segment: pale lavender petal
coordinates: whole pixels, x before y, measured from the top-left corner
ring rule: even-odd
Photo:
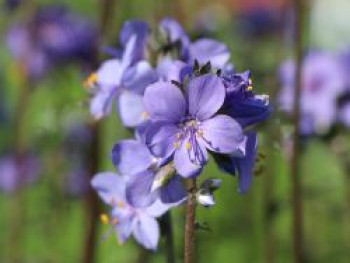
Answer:
[[[138,243],[139,243],[147,249],[154,250],[158,249],[157,248],[160,233],[158,223],[154,218],[144,214],[139,214],[138,218],[134,221],[133,230],[133,234]]]
[[[176,81],[181,82],[181,74],[183,70],[183,69],[187,67],[187,64],[182,61],[178,60],[174,60],[170,58],[166,57],[164,58],[158,62],[157,69],[158,73],[162,80],[169,81],[173,80]]]
[[[143,97],[137,93],[125,91],[121,93],[119,97],[118,110],[120,118],[122,122],[125,127],[135,127],[142,123],[145,119],[143,113],[144,115]]]
[[[122,80],[123,87],[133,92],[140,93],[138,94],[143,94],[146,87],[151,84],[156,82],[158,80],[157,71],[153,68],[151,66],[148,62],[144,61],[139,62],[133,66],[126,69],[123,75]]]
[[[217,76],[207,74],[203,76],[196,78],[190,81],[188,88],[189,112],[191,116],[196,118],[199,120],[205,120],[209,118],[215,114],[220,108],[223,105],[225,97],[225,88],[221,80]]]
[[[121,221],[118,217],[118,223],[113,227],[115,228],[117,237],[120,244],[124,244],[127,239],[129,238],[132,233],[133,227],[133,221],[131,217],[129,218],[121,219]]]
[[[98,194],[105,203],[111,205],[119,201],[125,201],[125,183],[124,179],[120,176],[112,172],[104,172],[96,174],[92,179],[91,182],[92,187],[96,190]]]
[[[232,118],[228,116],[224,115],[218,115],[213,118],[206,121],[199,126],[203,133],[202,138],[206,142],[206,147],[215,152],[224,153],[231,153],[237,151],[238,148],[240,148],[241,144],[244,140],[244,135],[241,126]]]
[[[155,177],[155,172],[147,170],[136,174],[125,175],[127,187],[126,185],[126,196],[128,201],[132,206],[137,207],[146,207],[152,204],[156,199],[158,195],[158,191],[152,191],[152,187]]]
[[[152,121],[165,121],[169,122],[178,123],[182,119],[186,112],[186,103],[184,98],[179,88],[170,83],[161,81],[148,86],[145,92],[144,97],[144,102],[145,108],[149,115]]]
[[[147,140],[147,144],[150,150],[155,156],[160,157],[168,157],[174,152],[175,148],[175,143],[177,139],[176,135],[180,132],[180,129],[176,126],[172,124],[160,123],[153,123],[148,128]]]
[[[135,174],[143,171],[147,169],[151,166],[153,161],[153,157],[146,146],[140,142],[135,140],[123,140],[118,143],[113,147],[112,154],[112,159],[113,163],[117,168],[119,172],[123,175],[131,174]]]
[[[191,156],[191,150],[189,150],[186,146],[189,142],[188,140],[184,140],[179,147],[175,152],[174,157],[174,162],[176,170],[182,177],[188,178],[192,178],[200,174],[202,170],[202,168],[204,164],[203,163],[199,163],[192,159]]]
[[[106,91],[100,90],[91,98],[90,103],[90,113],[96,121],[110,114],[112,110],[113,102],[115,101],[116,97],[116,90],[112,90]]]
[[[197,60],[200,64],[204,64],[210,61],[211,65],[216,68],[223,68],[228,61],[230,57],[230,53],[226,45],[215,40],[209,39],[201,39],[191,44],[190,49],[190,56],[192,61]]]
[[[165,213],[172,207],[174,206],[174,204],[168,204],[163,203],[160,199],[157,199],[152,205],[144,209],[144,212],[153,217],[159,217],[163,215]]]
[[[101,89],[106,91],[115,88],[115,87],[120,85],[121,81],[122,73],[123,75],[124,70],[122,67],[121,61],[117,59],[110,59],[112,60],[108,60],[102,64],[96,73],[97,75],[97,81],[98,85]]]

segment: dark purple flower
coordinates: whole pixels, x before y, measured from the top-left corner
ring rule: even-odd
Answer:
[[[226,89],[226,96],[223,108],[223,112],[233,118],[244,127],[266,120],[269,116],[271,112],[271,107],[269,103],[269,97],[266,95],[256,95],[253,90],[252,82],[249,71],[246,71],[242,73],[238,73],[230,72],[223,76],[223,81],[225,85]]]
[[[324,52],[318,52],[314,51],[306,55],[303,61],[302,70],[302,82],[301,105],[301,110],[302,116],[300,126],[302,134],[307,135],[315,133],[324,133],[328,131],[331,125],[335,123],[337,112],[337,97],[345,90],[346,82],[343,69],[340,64],[338,59],[334,55]],[[291,61],[287,61],[282,66],[280,70],[280,76],[282,87],[279,97],[280,108],[287,113],[291,113],[293,109],[294,83],[295,64]]]
[[[117,234],[119,242],[123,244],[130,236],[132,234],[138,243],[139,243],[147,249],[156,250],[159,238],[159,229],[158,222],[154,219],[165,213],[169,208],[169,206],[163,204],[158,200],[146,207],[140,208],[136,208],[127,201],[125,193],[126,187],[123,177],[111,172],[105,172],[95,175],[91,182],[92,186],[96,190],[103,201],[112,207],[110,216],[102,215],[101,219],[107,223],[111,224]]]
[[[176,204],[184,200],[186,193],[181,181],[181,177],[176,174],[172,164],[167,164],[167,160],[158,158],[152,155],[147,147],[143,142],[135,140],[123,140],[115,145],[112,152],[112,160],[118,171],[125,177],[126,183],[126,197],[131,204],[138,207],[143,207],[149,205],[159,198],[163,203],[172,204]]]
[[[208,154],[207,149],[211,151],[224,154],[228,154],[234,152],[241,147],[244,137],[241,126],[232,118],[226,115],[217,115],[217,113],[222,106],[226,95],[225,88],[220,78],[213,75],[208,74],[190,80],[186,89],[186,93],[184,95],[179,88],[168,82],[158,82],[149,86],[145,91],[144,100],[145,108],[153,123],[148,132],[147,142],[152,153],[156,156],[164,158],[174,155],[174,165],[178,173],[184,177],[192,177],[198,175],[208,160]]]

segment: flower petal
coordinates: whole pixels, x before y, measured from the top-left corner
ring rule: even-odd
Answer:
[[[228,61],[230,57],[230,53],[227,46],[215,40],[209,39],[201,39],[191,44],[190,49],[190,56],[192,61],[197,60],[200,64],[204,64],[210,61],[211,65],[216,68],[221,68],[225,66]]]
[[[152,121],[165,121],[174,123],[178,123],[182,119],[186,112],[186,103],[184,98],[179,88],[170,83],[160,81],[155,83],[148,86],[145,92],[144,97],[144,103],[146,110],[149,114]]]
[[[199,126],[203,133],[202,138],[205,141],[206,147],[215,152],[223,153],[225,154],[234,152],[240,148],[241,144],[244,140],[244,135],[241,126],[232,118],[228,116],[224,115],[218,115],[206,121]]]
[[[180,131],[178,127],[174,125],[161,122],[157,122],[149,125],[147,129],[147,144],[150,150],[155,156],[160,157],[168,157],[175,151],[174,144],[177,139],[176,134]]]
[[[140,142],[135,140],[123,140],[118,143],[113,147],[112,154],[112,161],[122,175],[135,174],[143,171],[147,169],[151,166],[153,161],[153,157],[146,146]]]
[[[188,87],[188,91],[189,111],[190,115],[202,121],[207,119],[214,115],[220,108],[223,105],[225,97],[225,88],[221,80],[217,77],[213,75],[208,74],[191,80]]]
[[[240,158],[234,158],[236,166],[238,173],[238,189],[239,193],[245,193],[249,188],[251,184],[252,174],[255,160],[256,156],[257,144],[257,136],[255,132],[248,132],[247,135],[248,139],[247,140],[246,154],[244,157]]]
[[[177,175],[174,175],[169,181],[169,182],[160,189],[160,197],[162,201],[163,202],[167,204],[172,204],[177,203],[184,199],[186,196],[186,191],[183,184],[182,185],[181,177]]]
[[[144,121],[143,112],[144,114],[143,98],[142,96],[133,92],[130,92],[126,91],[121,93],[119,97],[118,110],[120,118],[124,126],[129,127],[135,127],[142,123]]]
[[[204,163],[199,163],[192,159],[191,152],[186,146],[189,142],[188,140],[184,140],[179,147],[175,152],[174,157],[174,161],[175,167],[178,173],[183,177],[188,178],[192,178],[200,174],[202,170]],[[206,152],[205,150],[205,154],[207,154]]]
[[[147,249],[154,250],[158,249],[157,248],[160,233],[158,223],[155,219],[149,216],[144,214],[140,214],[137,219],[137,220],[134,221],[133,230],[133,234],[138,243],[139,243]]]
[[[98,192],[98,194],[105,203],[111,205],[116,202],[121,201],[125,201],[125,183],[124,179],[120,176],[112,172],[103,172],[97,174],[92,178],[91,183],[92,187]]]
[[[109,90],[116,87],[120,85],[122,75],[123,75],[124,70],[121,65],[122,65],[120,60],[118,59],[110,59],[112,60],[108,60],[102,64],[96,73],[97,75],[97,81],[99,88],[100,86],[102,90]]]
[[[128,201],[132,206],[137,207],[146,207],[152,204],[156,199],[158,195],[157,191],[153,191],[151,190],[154,180],[156,174],[152,171],[147,170],[142,172],[135,174],[125,176],[126,178],[126,197]]]
[[[126,69],[123,75],[122,79],[123,87],[131,91],[136,92],[140,94],[143,94],[146,87],[151,84],[157,81],[158,78],[156,70],[152,68],[150,64],[145,61],[141,61],[139,62],[133,66]]]
[[[116,97],[116,90],[111,90],[109,91],[99,91],[91,98],[90,105],[90,114],[95,118],[93,119],[98,120],[110,114],[111,112],[113,103]]]
[[[158,198],[152,205],[146,208],[145,209],[144,211],[149,215],[153,217],[159,217],[163,215],[165,213],[172,207],[175,205],[173,204],[166,204],[164,203]]]

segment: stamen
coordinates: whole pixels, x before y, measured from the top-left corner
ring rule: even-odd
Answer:
[[[120,201],[118,201],[117,204],[118,207],[120,208],[124,207],[124,202]]]
[[[111,222],[114,226],[115,225],[119,223],[119,222],[118,218],[113,218]]]
[[[100,219],[103,224],[108,224],[110,220],[108,215],[106,214],[101,214],[100,217]]]
[[[190,142],[186,142],[185,147],[188,151],[189,150],[193,147],[192,146]]]
[[[148,119],[149,115],[148,112],[144,111],[141,113],[141,119],[144,120]]]
[[[248,86],[246,90],[249,91],[253,90],[253,88],[250,84],[250,86]]]
[[[88,78],[84,81],[84,86],[86,89],[90,88],[90,87],[95,85],[97,83],[98,77],[96,73],[91,73],[93,74],[90,74]]]
[[[179,148],[179,142],[174,142],[173,145],[174,148],[177,149]]]
[[[181,138],[181,134],[180,133],[176,133],[176,138],[179,139]]]

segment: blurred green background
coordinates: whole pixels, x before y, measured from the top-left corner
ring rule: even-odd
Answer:
[[[82,84],[88,73],[75,65],[55,69],[35,84],[35,89],[31,90],[21,126],[24,147],[32,150],[40,157],[40,176],[33,184],[21,190],[20,199],[13,193],[0,192],[0,262],[14,262],[13,255],[17,255],[17,262],[81,262],[84,251],[83,243],[86,231],[86,209],[84,195],[71,195],[66,193],[64,179],[71,165],[63,146],[65,138],[64,132],[71,123],[90,123],[87,96]],[[290,121],[283,119],[277,108],[272,117],[266,124],[259,127],[259,152],[265,156],[256,165],[257,176],[255,176],[251,190],[244,196],[237,195],[237,180],[220,172],[212,163],[206,167],[203,177],[223,177],[222,188],[215,194],[217,205],[209,209],[198,207],[198,222],[208,224],[210,230],[198,230],[197,243],[198,262],[293,262],[291,237],[292,225],[290,179],[286,146],[283,142],[284,134],[290,130]],[[244,9],[245,1],[215,1],[183,0],[179,1],[155,0],[116,0],[111,20],[103,44],[114,45],[122,22],[131,18],[143,19],[155,25],[160,18],[167,16],[175,17],[195,37],[201,32],[195,26],[201,14],[208,12],[214,15],[204,18],[204,22],[214,22],[215,31],[204,32],[226,43],[232,52],[232,62],[239,71],[250,69],[253,74],[254,87],[260,92],[270,94],[272,101],[278,87],[277,69],[281,61],[293,52],[288,23],[281,29],[256,36],[248,34],[237,26],[239,14]],[[302,174],[304,210],[304,245],[306,262],[350,262],[350,238],[349,183],[342,159],[337,157],[332,143],[315,138],[305,142],[302,157]],[[8,117],[0,126],[0,148],[2,152],[13,147],[13,118],[23,82],[9,51],[3,43],[0,49],[0,102]],[[307,44],[331,49],[342,43],[346,43],[346,21],[337,16],[337,11],[350,6],[344,1],[333,1],[333,9],[327,9],[328,15],[325,20],[320,20],[325,14],[313,14],[311,10],[326,10],[318,6],[328,1],[310,1],[308,7]],[[165,262],[164,240],[161,238],[157,253],[144,253],[131,238],[123,247],[119,245],[113,234],[102,241],[102,237],[108,230],[108,226],[99,224],[99,240],[96,244],[98,262]],[[116,112],[101,122],[100,171],[113,170],[109,151],[117,140],[130,137],[130,133],[120,125]],[[33,6],[64,4],[79,14],[99,23],[99,9],[102,1],[84,0],[39,1],[30,1]],[[8,12],[1,6],[0,24],[1,40],[5,41],[7,30],[11,24],[31,16],[31,9],[21,6],[14,12]],[[181,263],[182,255],[184,209],[180,207],[172,210],[177,259]],[[344,27],[336,32],[330,29],[320,36],[320,25],[326,24],[329,29],[329,17],[337,17],[338,24]],[[282,13],[279,1],[254,1],[263,2]],[[349,134],[343,133],[340,139],[349,145]],[[20,238],[11,238],[15,230]],[[289,8],[287,3],[283,12]]]

